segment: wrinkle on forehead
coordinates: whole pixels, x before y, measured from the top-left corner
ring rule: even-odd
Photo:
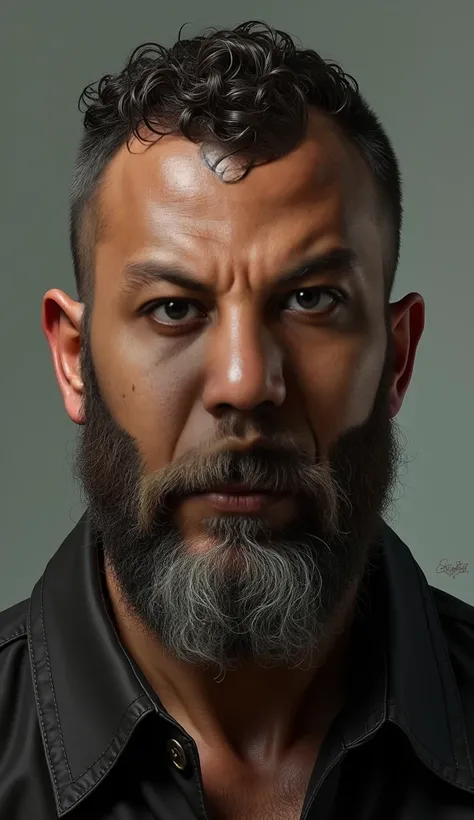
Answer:
[[[210,241],[219,245],[246,243],[250,252],[253,241],[259,245],[262,237],[276,236],[281,225],[287,235],[283,241],[298,241],[298,234],[312,219],[323,232],[340,228],[342,235],[345,223],[353,219],[367,221],[368,208],[376,219],[376,199],[370,173],[358,151],[341,133],[339,127],[327,116],[317,113],[310,118],[306,137],[296,149],[281,158],[253,168],[246,177],[235,184],[226,184],[206,166],[200,154],[200,146],[178,135],[167,135],[151,143],[131,142],[129,151],[124,145],[111,162],[103,194],[105,208],[109,215],[110,230],[109,239],[122,245],[125,254],[137,254],[144,248],[164,245],[163,250],[186,252],[186,237],[190,239],[189,252],[194,253],[192,239]]]

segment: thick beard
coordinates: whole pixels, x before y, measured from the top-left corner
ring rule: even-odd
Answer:
[[[380,518],[389,503],[400,455],[395,428],[388,411],[388,390],[392,370],[389,350],[372,412],[364,424],[343,434],[331,451],[327,466],[300,465],[291,454],[281,453],[282,474],[305,477],[305,492],[301,494],[300,513],[292,524],[273,533],[260,519],[247,516],[219,516],[206,522],[204,550],[185,541],[166,505],[156,495],[154,478],[151,504],[148,483],[135,440],[115,422],[103,399],[93,365],[87,329],[83,337],[82,370],[85,387],[84,405],[86,424],[82,427],[74,468],[88,499],[90,519],[130,610],[176,659],[216,669],[221,676],[250,657],[260,666],[314,666],[334,616],[353,585],[362,578],[376,540]],[[249,453],[238,466],[241,477],[253,472],[270,476],[278,469],[278,452],[260,453],[255,466]],[[181,464],[168,466],[158,478],[158,488],[165,486],[168,474],[188,475],[186,458]],[[195,453],[192,468],[202,477],[206,470],[199,471],[199,450]],[[215,463],[225,470],[223,454]]]

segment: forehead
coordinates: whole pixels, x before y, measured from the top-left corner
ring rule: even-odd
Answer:
[[[121,267],[131,260],[153,258],[188,265],[194,272],[201,264],[206,270],[254,265],[263,275],[296,261],[309,249],[323,252],[335,246],[349,243],[370,267],[382,266],[377,201],[374,183],[362,157],[328,117],[315,111],[310,117],[306,137],[296,149],[275,161],[256,167],[243,179],[235,183],[225,183],[205,165],[200,154],[200,147],[180,136],[171,135],[147,144],[134,140],[128,148],[124,145],[110,163],[101,192],[101,208],[106,228],[97,245],[97,271],[100,276],[101,263],[119,279]]]

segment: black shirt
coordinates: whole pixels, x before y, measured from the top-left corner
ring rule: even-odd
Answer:
[[[104,592],[100,545],[91,533],[86,513],[53,557],[29,599],[0,614],[0,820],[46,820],[66,816],[72,820],[207,820],[197,746],[190,735],[168,714],[122,646],[115,631]],[[333,723],[318,756],[307,791],[302,816],[306,820],[466,820],[474,817],[474,608],[430,586],[410,552],[389,527],[381,521],[377,548],[358,608],[349,681],[350,699]]]

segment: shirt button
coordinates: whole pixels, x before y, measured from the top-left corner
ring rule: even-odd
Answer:
[[[173,739],[168,740],[167,747],[171,760],[174,766],[180,771],[184,771],[187,766],[187,758],[184,750],[182,746],[176,739],[172,738]]]

